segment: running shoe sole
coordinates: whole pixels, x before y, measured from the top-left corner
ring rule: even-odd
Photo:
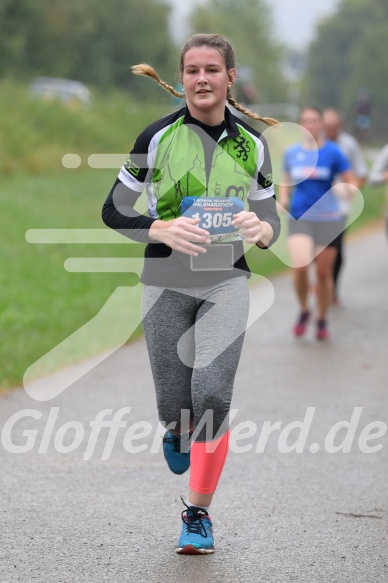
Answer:
[[[193,545],[188,544],[190,545],[185,545],[184,547],[176,549],[176,552],[179,554],[196,555],[211,554],[215,552],[215,548],[205,549],[207,548],[197,548]]]

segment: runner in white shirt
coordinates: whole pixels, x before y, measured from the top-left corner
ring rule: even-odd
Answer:
[[[384,183],[388,185],[388,144],[382,148],[378,154],[376,159],[370,171],[369,176],[369,183],[373,186],[378,186]],[[388,233],[388,187],[386,196],[387,200],[386,211],[385,215],[386,221],[387,235]]]
[[[357,186],[360,190],[365,183],[367,175],[367,167],[361,147],[355,138],[342,130],[342,120],[338,111],[332,108],[324,110],[324,124],[326,137],[337,144],[349,160],[354,176],[357,181]],[[333,270],[334,289],[333,294],[333,304],[339,304],[338,293],[338,288],[339,274],[343,265],[343,249],[344,231],[341,235],[337,254]],[[345,196],[343,192],[339,191],[338,194],[341,210],[346,221],[351,209],[351,201]]]

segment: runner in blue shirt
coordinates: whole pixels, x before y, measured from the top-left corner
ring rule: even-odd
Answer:
[[[300,306],[300,314],[293,330],[296,337],[304,336],[311,313],[308,302],[309,282],[309,267],[315,258],[316,273],[317,323],[316,338],[323,341],[329,337],[327,325],[327,312],[333,293],[333,267],[337,252],[339,237],[345,226],[338,199],[333,189],[334,178],[339,175],[344,183],[356,185],[348,160],[336,144],[325,139],[322,111],[313,107],[303,109],[300,115],[300,125],[305,129],[303,142],[293,146],[286,151],[284,158],[284,166],[285,174],[279,192],[279,200],[281,207],[288,209],[290,213],[288,246],[293,266],[294,285]]]

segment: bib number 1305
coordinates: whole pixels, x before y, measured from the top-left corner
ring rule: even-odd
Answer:
[[[183,216],[200,220],[199,226],[207,230],[211,236],[222,236],[236,233],[236,229],[232,223],[233,219],[233,215],[238,213],[244,209],[244,205],[242,201],[236,197],[186,197],[182,199],[181,210]]]
[[[205,229],[218,229],[221,227],[229,227],[232,222],[232,212],[226,212],[225,213],[219,212],[212,213],[204,212],[201,217],[199,212],[192,215],[192,218],[197,219],[201,219],[201,226]]]

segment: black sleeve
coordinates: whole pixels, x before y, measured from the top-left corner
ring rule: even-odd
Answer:
[[[146,243],[150,242],[148,235],[148,231],[155,219],[145,216],[133,209],[140,195],[145,189],[150,178],[151,171],[148,166],[147,155],[150,143],[154,134],[154,124],[150,125],[138,137],[127,159],[121,168],[118,176],[103,206],[102,213],[102,219],[107,226],[135,241]]]
[[[260,220],[263,221],[268,222],[271,226],[273,230],[273,236],[271,240],[266,247],[262,249],[269,248],[277,240],[280,234],[280,219],[277,211],[276,204],[276,200],[275,195],[267,198],[259,200],[248,200],[249,206],[249,210],[255,213]]]
[[[263,162],[260,168],[257,179],[257,188],[259,192],[261,190],[266,191],[273,188],[273,181],[272,164],[268,146],[267,142],[263,135],[260,135],[260,140],[263,145],[264,151]]]
[[[148,231],[155,219],[142,215],[133,209],[140,195],[140,193],[130,189],[117,178],[103,206],[102,213],[102,219],[106,225],[127,237],[136,241],[146,243],[150,242],[148,235]]]

